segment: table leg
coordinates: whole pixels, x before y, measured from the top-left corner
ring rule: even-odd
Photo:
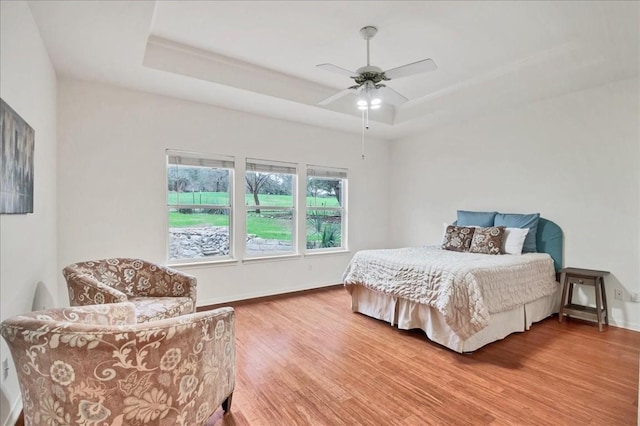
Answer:
[[[596,280],[595,290],[596,302],[596,313],[599,331],[602,331],[602,295],[603,291],[600,280],[599,278],[598,280]]]
[[[562,323],[564,314],[565,299],[567,294],[567,287],[568,285],[566,273],[562,273],[561,277],[561,281],[563,286],[562,294],[560,303],[559,314],[559,322]]]
[[[573,294],[574,283],[573,282],[569,282],[568,285],[568,296],[567,305],[568,305],[572,304]]]
[[[609,325],[609,318],[607,302],[605,285],[603,277],[599,277],[599,278],[601,285],[602,298],[603,306],[605,317],[605,324]]]

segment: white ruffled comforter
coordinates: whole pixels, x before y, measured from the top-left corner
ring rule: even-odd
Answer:
[[[352,285],[362,285],[372,290],[428,305],[438,310],[451,328],[460,338],[466,339],[487,326],[490,314],[509,310],[553,293],[557,290],[553,260],[549,255],[542,253],[532,253],[520,255],[492,255],[465,253],[443,250],[436,246],[377,250],[367,250],[356,253],[343,275],[343,280],[347,290],[351,291]]]

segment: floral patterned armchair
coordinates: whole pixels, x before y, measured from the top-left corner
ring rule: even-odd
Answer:
[[[9,318],[0,324],[0,332],[8,344],[18,373],[26,425],[185,425],[203,425],[221,404],[225,413],[230,410],[235,381],[235,313],[231,307],[144,323],[136,323],[134,304],[127,302],[39,311]]]
[[[63,274],[67,282],[70,304],[73,306],[123,302],[129,301],[136,305],[137,322],[144,322],[168,318],[195,312],[196,304],[196,290],[197,282],[195,277],[169,268],[138,259],[124,258],[107,259],[83,262],[70,265],[63,269]]]

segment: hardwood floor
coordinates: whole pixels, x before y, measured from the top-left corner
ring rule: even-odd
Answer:
[[[252,425],[636,425],[638,405],[638,363],[640,351],[640,333],[609,326],[600,333],[594,324],[572,319],[561,324],[553,317],[533,325],[531,331],[512,335],[469,354],[458,354],[427,340],[421,331],[400,331],[385,323],[350,311],[350,297],[342,287],[236,306],[237,382],[231,413],[223,417],[220,409],[207,421],[209,426]]]
[[[219,408],[208,421],[206,426],[363,425],[582,425],[612,426],[638,424],[638,365],[640,353],[640,333],[608,326],[600,334],[595,324],[571,319],[560,324],[555,316],[534,325],[529,332],[514,334],[470,354],[460,355],[428,340],[421,331],[404,331],[392,328],[389,324],[350,312],[350,298],[342,286],[329,289],[235,304],[236,315],[237,382],[230,414],[224,415]],[[21,416],[15,426],[24,424]]]

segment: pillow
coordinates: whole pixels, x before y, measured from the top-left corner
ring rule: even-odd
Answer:
[[[447,222],[443,222],[443,233],[441,245],[444,244],[447,236],[447,230],[448,226],[450,226]],[[454,224],[455,226],[455,223]]]
[[[497,213],[498,212],[480,212],[457,210],[457,223],[455,223],[459,226],[471,226],[486,227],[490,227],[494,226],[494,219]]]
[[[502,246],[500,251],[504,254],[521,255],[524,243],[524,242],[529,230],[528,228],[505,228],[505,233]]]
[[[449,225],[447,227],[443,243],[442,248],[446,250],[462,252],[469,250],[475,229],[472,227],[465,227]]]
[[[492,227],[476,228],[472,238],[472,241],[468,252],[495,255],[500,255],[506,227],[500,226],[498,227]]]
[[[529,214],[503,214],[499,213],[495,215],[494,226],[502,226],[514,228],[528,228],[529,230],[524,242],[522,253],[537,252],[536,241],[537,228],[540,215],[539,213]]]

